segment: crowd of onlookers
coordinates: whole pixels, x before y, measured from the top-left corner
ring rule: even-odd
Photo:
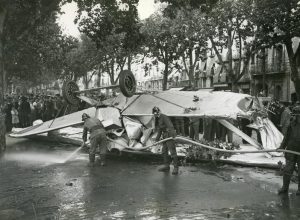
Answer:
[[[171,121],[172,120],[177,133],[178,135],[188,136],[193,139],[199,140],[199,134],[203,134],[203,139],[210,141],[217,139],[224,142],[233,142],[233,133],[223,125],[216,120],[212,118],[202,118],[194,117],[190,118],[184,117],[171,117]],[[260,117],[268,117],[282,134],[285,134],[290,123],[291,117],[292,108],[295,106],[300,104],[299,102],[294,103],[286,102],[280,102],[276,100],[272,100],[262,104],[266,105],[265,106],[265,113],[260,112],[256,112],[256,114],[261,114]],[[237,127],[246,134],[251,137],[252,133],[256,134],[257,141],[260,143],[262,142],[259,130],[247,126],[254,122],[247,118],[238,117],[236,121],[230,119],[230,123]],[[247,141],[243,140],[243,143],[247,143]]]
[[[83,101],[75,110],[74,106],[69,108],[65,100],[62,96],[58,94],[54,96],[46,95],[6,95],[4,101],[0,107],[0,109],[5,115],[5,119],[6,131],[9,132],[14,128],[23,128],[32,126],[34,121],[39,120],[46,121],[51,120],[76,111],[81,110],[87,107]],[[196,117],[191,118],[179,117],[172,117],[173,124],[178,134],[185,136],[189,136],[195,140],[199,140],[199,134],[203,134],[203,138],[209,141],[216,139],[214,138],[224,141],[232,142],[232,132],[227,129],[222,125],[213,119],[207,118],[204,119]],[[282,132],[284,132],[290,119],[290,107],[294,106],[289,103],[280,103],[277,101],[270,101],[267,108],[268,116],[277,128]],[[236,123],[232,122],[248,135],[251,137],[252,129],[246,126],[251,123],[250,120],[241,117]],[[258,142],[260,142],[260,136],[258,131],[257,134]],[[97,96],[98,100],[103,100],[103,96]]]
[[[54,95],[36,94],[38,95],[30,94],[28,95],[6,95],[4,98],[4,102],[0,104],[0,112],[5,113],[5,123],[7,132],[11,132],[13,128],[23,128],[27,127],[32,126],[34,121],[38,120],[47,121],[63,116],[63,115],[72,113],[86,108],[90,106],[86,102],[80,101],[78,105],[69,105],[63,97],[58,94]],[[94,99],[98,101],[103,100],[107,98],[111,98],[110,96],[106,96],[101,93],[100,95],[92,92],[90,96]]]
[[[6,95],[4,101],[1,107],[2,112],[4,112],[5,116],[6,131],[9,132],[11,131],[13,127],[18,128],[23,128],[31,126],[35,120],[40,120],[45,121],[53,119],[61,116],[65,114],[66,108],[66,104],[62,96],[58,95],[53,96],[45,95],[27,95],[29,96],[21,95]]]

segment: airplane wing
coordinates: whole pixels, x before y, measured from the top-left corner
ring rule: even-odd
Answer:
[[[117,97],[111,98],[103,101],[102,103],[109,106],[113,106],[121,110],[123,110],[125,108],[137,99],[140,95],[134,95],[131,97],[127,97],[120,93]]]
[[[94,107],[73,113],[57,118],[54,120],[47,121],[37,125],[26,128],[20,131],[21,132],[11,133],[9,136],[18,138],[22,137],[26,137],[38,134],[45,133],[51,131],[56,130],[67,127],[77,125],[79,125],[83,123],[81,119],[81,114],[86,113],[92,116],[96,115],[96,109],[97,108]]]
[[[169,116],[186,117],[205,117],[222,118],[227,119],[231,118],[235,119],[239,116],[248,116],[247,112],[253,100],[250,95],[230,92],[221,92],[199,91],[165,91],[160,93],[136,95],[126,100],[127,102],[123,99],[116,106],[122,109],[122,115],[133,116],[147,116],[152,115],[152,108],[155,106],[159,107],[163,113]]]

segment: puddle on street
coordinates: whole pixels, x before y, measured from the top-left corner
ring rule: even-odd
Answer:
[[[255,205],[251,206],[231,207],[233,208],[193,210],[186,212],[182,211],[185,209],[179,207],[175,208],[171,206],[150,208],[143,208],[135,210],[134,208],[126,210],[107,210],[103,211],[89,210],[89,213],[86,209],[81,209],[76,205],[78,214],[77,217],[79,219],[122,219],[145,219],[149,220],[154,219],[188,219],[211,220],[220,220],[224,219],[239,220],[245,219],[250,220],[258,220],[256,219],[265,220],[298,220],[300,216],[300,210],[290,210],[282,206],[282,204],[273,202],[272,205],[268,204]],[[62,219],[68,219],[74,214],[63,213],[65,214],[61,215]],[[66,210],[62,209],[59,211],[63,212]]]
[[[217,167],[206,164],[190,167],[180,167],[180,173],[177,177],[170,174],[163,174],[157,171],[158,166],[144,162],[136,162],[128,160],[108,159],[108,166],[90,168],[86,166],[88,162],[88,154],[79,151],[69,162],[62,164],[77,148],[73,146],[44,146],[40,143],[29,142],[20,144],[16,149],[9,149],[0,168],[0,220],[4,219],[3,215],[16,215],[16,219],[128,219],[189,219],[212,220],[227,219],[246,220],[259,219],[265,220],[274,219],[282,220],[289,219],[300,219],[300,198],[293,194],[289,197],[279,197],[269,190],[261,186],[262,182],[249,178],[244,169],[238,170],[229,166]],[[264,173],[260,176],[270,176]]]

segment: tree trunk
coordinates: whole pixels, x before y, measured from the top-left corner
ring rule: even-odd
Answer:
[[[228,41],[227,45],[228,49],[228,73],[232,88],[232,90],[233,92],[237,92],[237,83],[235,81],[235,76],[233,72],[233,68],[232,63],[233,65],[232,48],[232,32],[228,27],[228,38],[227,36]]]
[[[192,88],[195,88],[195,78],[194,69],[193,54],[193,50],[191,47],[189,50],[189,80],[190,78],[189,83],[191,87],[192,85]]]
[[[222,56],[218,50],[218,49],[215,42],[214,41],[212,37],[209,37],[210,40],[212,44],[212,48],[213,48],[218,58],[219,63],[221,64],[224,69],[224,71],[228,73],[229,78],[229,82],[226,83],[228,83],[232,80],[231,76],[232,70],[232,62],[231,65],[231,72],[229,69],[230,67],[227,67],[224,63],[222,57]],[[231,63],[232,61],[232,49],[231,51]],[[229,55],[228,58],[228,59],[230,63]],[[236,84],[237,83],[232,83],[232,85]],[[231,43],[231,39],[230,37],[230,41]],[[232,42],[231,45],[232,47]]]
[[[262,54],[262,71],[263,77],[262,82],[263,96],[266,96],[267,95],[266,88],[265,83],[266,85],[266,56],[265,49],[263,49]]]
[[[169,70],[169,66],[168,66],[169,64],[167,58],[165,61],[165,67],[163,77],[163,91],[167,90],[168,75]]]
[[[209,37],[210,41],[212,45],[212,47],[214,50],[217,56],[220,63],[223,67],[223,69],[224,67],[226,71],[228,71],[226,66],[224,65],[223,61],[222,56],[218,50],[218,49],[215,42],[214,41],[212,37]]]
[[[293,81],[295,88],[297,96],[297,99],[299,102],[300,98],[300,78],[299,73],[297,68],[296,57],[293,51],[292,43],[291,39],[290,39],[285,42],[285,43],[287,50],[290,65],[291,75],[291,80]]]
[[[239,63],[237,76],[239,76],[241,72],[242,57],[242,39],[240,33],[239,34]]]
[[[5,122],[5,115],[0,112],[0,159],[1,157],[4,153],[6,149],[6,139],[5,132],[6,134]]]
[[[116,84],[115,79],[115,71],[114,66],[115,68],[115,62],[113,58],[111,61],[110,67],[111,69],[111,85],[115,85]]]
[[[88,83],[89,85],[88,81],[88,77],[87,74],[83,77],[83,81],[85,89],[88,89]]]
[[[236,84],[242,77],[242,76],[246,74],[247,72],[247,70],[249,66],[252,52],[252,49],[249,49],[251,50],[247,52],[246,57],[245,59],[243,68],[241,72],[236,79]],[[239,69],[240,69],[242,64],[242,60],[241,59],[239,66],[240,64]]]
[[[4,68],[4,55],[3,51],[4,45],[4,32],[3,34],[4,27],[4,23],[7,12],[4,6],[1,10],[0,8],[0,77],[1,85],[0,83],[1,88],[0,97],[0,102],[3,103],[4,99],[5,90],[6,86],[6,78]]]
[[[131,70],[131,66],[132,58],[130,53],[128,56],[128,70]]]
[[[197,87],[195,86],[196,84],[195,79],[194,75],[195,77],[194,70],[194,66],[190,66],[189,71],[189,85],[193,88]]]
[[[98,71],[98,75],[97,86],[100,87],[101,85],[101,77],[100,66],[99,64]]]

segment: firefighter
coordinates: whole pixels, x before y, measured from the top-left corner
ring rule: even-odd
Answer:
[[[82,139],[83,137],[84,144],[87,140],[87,135],[88,131],[91,135],[89,136],[91,145],[89,153],[89,165],[92,166],[95,164],[95,156],[97,148],[99,145],[100,151],[100,162],[101,166],[105,166],[106,164],[106,156],[107,146],[108,142],[106,136],[106,132],[103,125],[99,119],[95,118],[91,118],[88,114],[84,113],[83,113],[82,117],[82,121],[84,121],[83,135]]]
[[[155,141],[159,141],[159,140],[161,136],[162,135],[164,139],[167,138],[176,136],[176,132],[172,123],[169,117],[161,113],[160,109],[157,107],[153,107],[152,112],[155,118],[155,127],[157,128],[158,132]],[[164,164],[160,169],[159,167],[159,171],[164,172],[169,172],[170,168],[170,162],[168,153],[170,150],[171,158],[173,161],[174,168],[172,172],[173,176],[178,174],[178,159],[176,150],[175,141],[174,140],[170,140],[168,141],[163,143],[162,151]]]
[[[284,133],[284,138],[281,145],[278,149],[284,149],[293,151],[298,152],[300,152],[300,106],[295,106],[292,111],[292,119],[290,124],[285,134]],[[281,194],[288,193],[291,177],[295,169],[295,165],[297,164],[298,168],[298,189],[296,193],[296,195],[300,195],[300,156],[295,154],[287,153],[285,153],[286,165],[284,168],[283,173],[283,184],[282,189],[278,190],[278,194]]]

